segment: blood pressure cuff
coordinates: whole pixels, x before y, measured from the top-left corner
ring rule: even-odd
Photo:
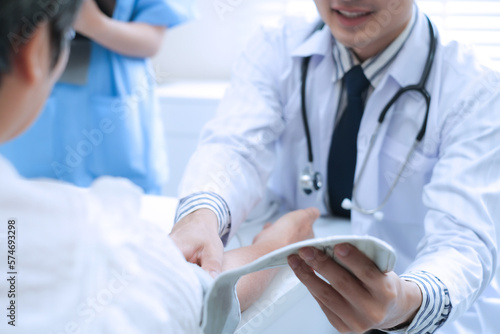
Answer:
[[[266,255],[246,265],[223,273],[212,283],[208,292],[204,297],[204,303],[202,317],[202,327],[204,334],[234,333],[237,328],[241,316],[239,303],[236,292],[236,285],[239,279],[244,275],[265,269],[288,265],[287,257],[293,254],[298,254],[299,250],[304,247],[314,247],[322,251],[335,260],[333,249],[335,245],[343,243],[348,243],[356,247],[373,261],[382,272],[388,272],[393,270],[396,260],[396,256],[392,247],[383,241],[373,237],[367,236],[333,236],[329,237],[302,241],[277,250]]]

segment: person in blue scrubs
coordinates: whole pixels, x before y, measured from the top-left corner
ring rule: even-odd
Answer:
[[[165,30],[189,20],[192,16],[192,1],[178,0],[85,0],[74,28],[88,43],[88,59],[85,48],[72,48],[73,55],[78,65],[68,79],[59,81],[38,120],[24,135],[0,147],[0,152],[11,161],[23,176],[30,178],[41,177],[54,178],[85,187],[89,186],[96,177],[104,175],[126,177],[149,193],[159,194],[167,180],[168,169],[160,118],[155,99],[155,76],[149,58],[159,50]]]

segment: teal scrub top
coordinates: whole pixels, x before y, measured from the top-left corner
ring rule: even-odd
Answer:
[[[149,59],[129,57],[118,54],[92,42],[87,84],[81,85],[57,83],[41,114],[37,120],[24,134],[0,147],[0,153],[10,160],[22,175],[29,178],[47,177],[70,182],[78,186],[87,187],[98,177],[105,175],[127,178],[151,194],[159,194],[167,181],[168,169],[161,120],[155,96],[155,76]],[[125,22],[140,22],[171,28],[193,18],[192,1],[186,0],[117,0],[113,18]]]

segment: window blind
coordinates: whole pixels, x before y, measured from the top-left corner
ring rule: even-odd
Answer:
[[[423,11],[429,15],[439,28],[451,37],[460,41],[473,45],[481,56],[486,57],[492,60],[495,68],[500,71],[500,1],[496,0],[471,1],[461,0],[416,0]]]

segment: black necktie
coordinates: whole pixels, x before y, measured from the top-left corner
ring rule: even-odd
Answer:
[[[330,148],[328,164],[328,187],[330,207],[333,215],[350,218],[350,211],[342,208],[341,203],[346,198],[351,199],[355,172],[357,152],[357,137],[364,109],[363,96],[370,84],[367,78],[366,78],[360,65],[355,66],[344,75],[344,84],[347,90],[347,106],[338,123],[334,131]]]

